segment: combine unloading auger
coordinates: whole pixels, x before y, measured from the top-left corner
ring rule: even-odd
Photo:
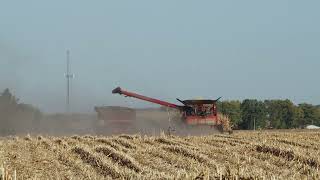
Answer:
[[[229,121],[228,117],[223,115],[218,114],[217,109],[216,103],[220,98],[213,100],[184,100],[176,99],[184,105],[178,105],[142,95],[124,90],[119,87],[112,91],[113,94],[118,94],[123,95],[127,97],[131,97],[157,104],[170,108],[173,108],[179,110],[181,114],[183,123],[188,127],[193,127],[197,126],[206,127],[214,127],[222,132],[227,132],[231,133],[232,132]]]

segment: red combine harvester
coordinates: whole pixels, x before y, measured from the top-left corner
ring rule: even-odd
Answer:
[[[232,132],[231,128],[229,124],[229,120],[226,116],[218,114],[217,109],[216,103],[220,98],[213,100],[184,100],[176,99],[184,105],[178,105],[148,97],[124,90],[119,87],[112,91],[113,94],[118,94],[123,95],[127,97],[133,97],[142,100],[161,105],[167,107],[176,109],[180,111],[182,117],[183,123],[188,131],[190,127],[192,127],[213,128],[217,129],[222,132],[227,132],[231,133]]]

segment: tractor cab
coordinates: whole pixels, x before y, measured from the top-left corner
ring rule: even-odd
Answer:
[[[186,109],[186,116],[196,115],[199,116],[216,115],[217,115],[216,100],[183,100],[185,101],[178,100],[185,105]]]
[[[188,124],[216,124],[218,119],[216,103],[219,100],[186,100],[182,101],[178,99],[178,100],[186,106],[184,106],[185,110],[183,112],[183,116],[184,116],[187,123]]]

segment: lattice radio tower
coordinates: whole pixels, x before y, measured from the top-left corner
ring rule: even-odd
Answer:
[[[67,50],[67,65],[66,63],[67,68],[66,71],[67,71],[65,75],[67,83],[66,101],[66,112],[69,113],[70,111],[70,89],[71,85],[70,87],[71,79],[75,78],[74,77],[74,73],[73,75],[70,71],[71,68],[70,63],[70,52],[71,51]]]

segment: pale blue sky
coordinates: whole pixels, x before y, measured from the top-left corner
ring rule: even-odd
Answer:
[[[320,65],[320,10],[320,1],[277,0],[259,1],[255,0],[231,1],[189,1],[185,0],[177,1],[170,0],[154,1],[147,0],[143,1],[83,1],[77,0],[61,1],[30,0],[26,1],[0,1],[0,90],[9,86],[23,102],[31,103],[46,111],[63,111],[65,107],[65,93],[66,83],[64,78],[66,49],[71,49],[72,71],[77,75],[72,84],[72,103],[74,111],[92,111],[94,105],[121,105],[142,107],[151,106],[151,104],[112,95],[111,90],[117,86],[174,102],[176,97],[183,99],[198,97],[211,98],[222,96],[226,99],[236,99],[255,98],[259,99],[280,98],[288,98],[297,103],[306,102],[320,105],[319,69]]]

